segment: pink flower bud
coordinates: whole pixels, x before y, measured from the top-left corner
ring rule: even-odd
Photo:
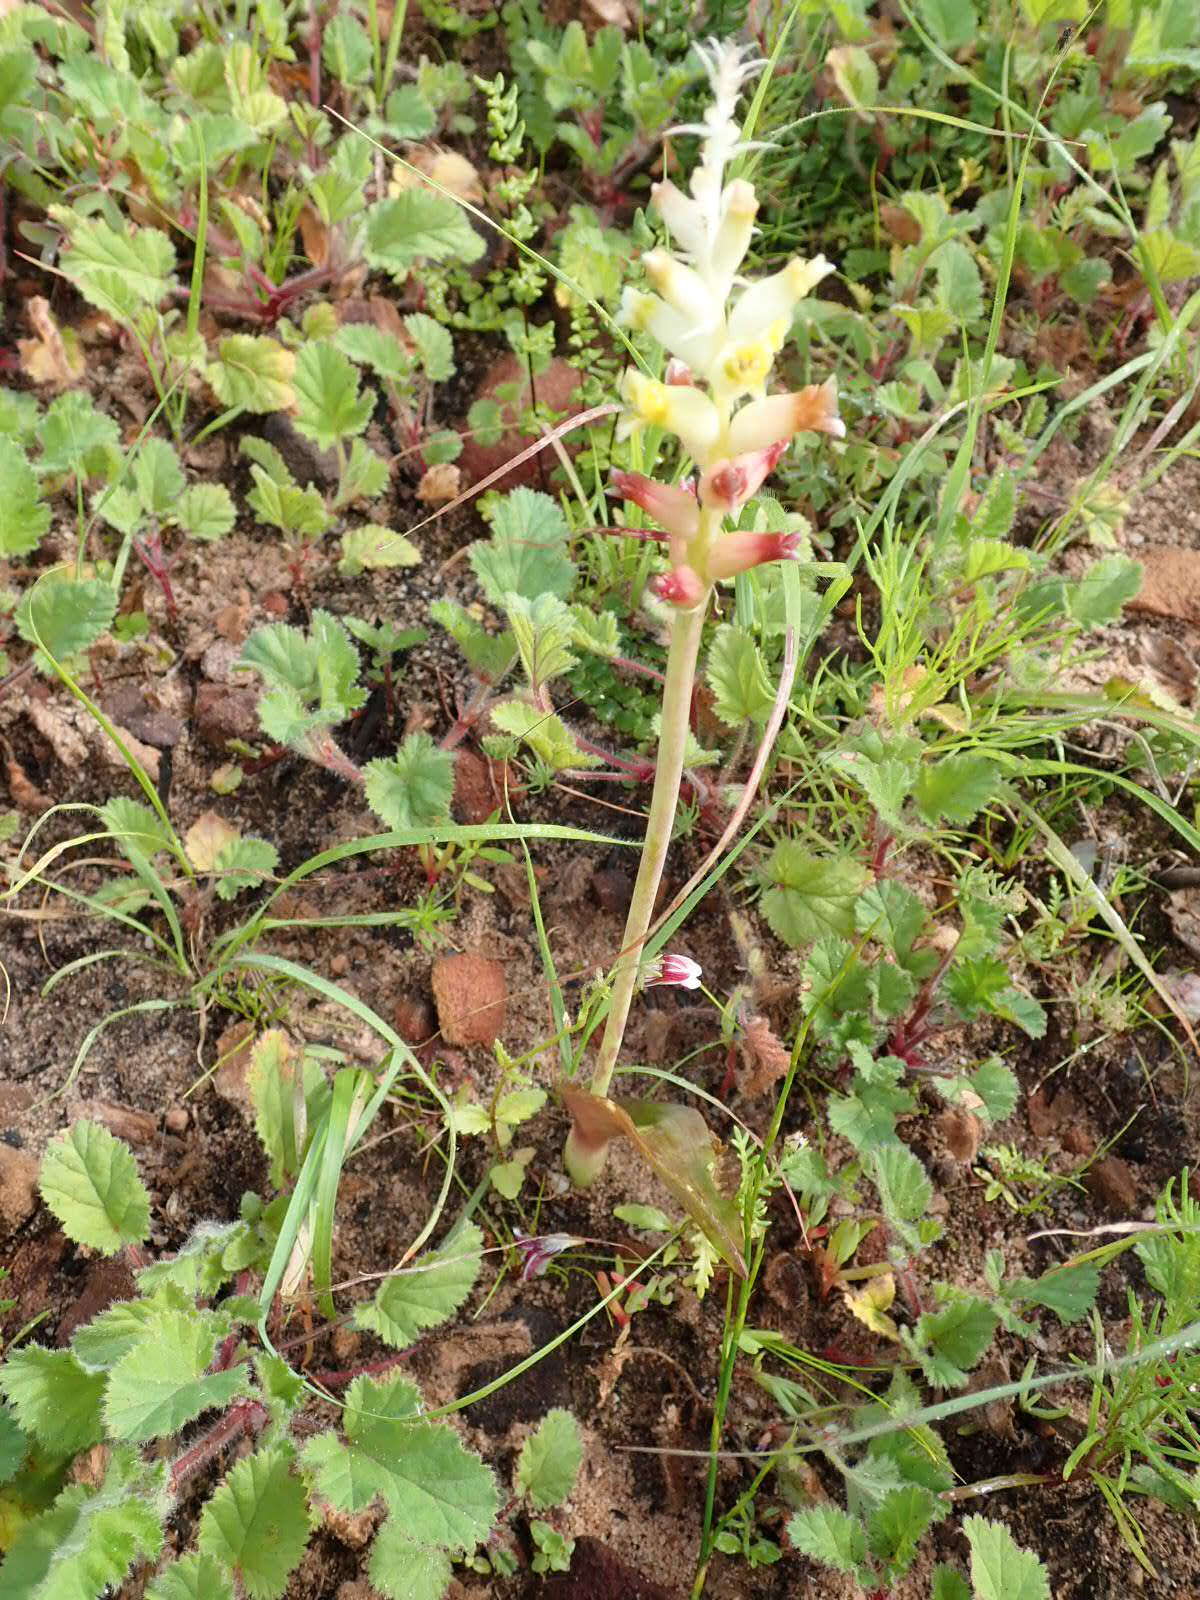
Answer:
[[[610,480],[612,491],[644,510],[665,530],[686,540],[694,536],[699,526],[700,509],[695,494],[682,487],[662,484],[643,475],[622,471],[613,471]]]
[[[522,1258],[521,1281],[527,1281],[534,1277],[544,1274],[553,1256],[565,1250],[579,1246],[586,1241],[570,1234],[552,1234],[541,1236],[528,1236],[518,1229],[514,1235],[514,1246]]]
[[[690,367],[683,361],[676,357],[671,357],[667,364],[663,377],[663,382],[669,386],[694,387],[695,381]]]
[[[703,476],[700,487],[700,496],[704,506],[726,513],[736,512],[758,489],[775,467],[789,445],[787,440],[779,440],[765,448],[720,463]]]
[[[702,602],[706,592],[706,585],[696,572],[687,564],[674,566],[670,571],[651,580],[650,589],[661,600],[689,610]]]
[[[700,987],[702,969],[699,963],[683,955],[668,953],[649,964],[643,980],[643,987],[662,986],[672,986],[693,990]]]
[[[716,541],[710,553],[708,565],[710,575],[714,580],[730,578],[753,567],[772,561],[798,559],[802,548],[802,534],[796,531],[780,533],[737,532],[724,535]]]

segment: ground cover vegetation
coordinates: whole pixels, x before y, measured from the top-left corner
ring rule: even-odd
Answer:
[[[0,1032],[0,1591],[31,1600],[521,1595],[864,1595],[976,1600],[1192,1592],[1200,1482],[1200,1214],[1193,1170],[1200,937],[1199,484],[1200,17],[1182,0],[767,0],[745,4],[427,0],[108,0],[71,6],[0,3],[0,755],[4,1028]]]

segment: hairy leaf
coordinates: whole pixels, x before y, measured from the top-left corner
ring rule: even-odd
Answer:
[[[24,556],[35,550],[49,527],[51,516],[50,506],[39,498],[37,477],[21,448],[13,439],[0,435],[0,557]]]
[[[708,657],[706,677],[714,696],[714,709],[723,722],[732,727],[740,727],[748,722],[761,726],[768,717],[774,701],[774,695],[758,645],[748,630],[724,623],[717,628]]]
[[[492,722],[501,731],[526,742],[537,758],[554,771],[572,768],[589,768],[602,765],[602,759],[580,747],[572,731],[557,714],[544,712],[526,701],[514,699],[497,703],[491,707]]]
[[[22,1429],[55,1454],[69,1455],[88,1448],[102,1437],[101,1402],[105,1384],[104,1376],[88,1372],[70,1350],[51,1350],[28,1344],[10,1352],[0,1370],[0,1387]]]
[[[286,1588],[288,1578],[303,1556],[309,1537],[306,1490],[292,1470],[293,1452],[287,1444],[275,1444],[238,1462],[217,1489],[202,1513],[199,1530],[199,1552],[216,1560],[238,1580],[252,1600],[278,1600]]]
[[[485,250],[484,242],[471,226],[461,208],[453,201],[425,187],[415,187],[403,191],[399,196],[376,203],[368,211],[364,254],[369,265],[386,272],[399,281],[405,280],[418,260],[442,261],[447,259],[467,264],[479,258]]]
[[[41,454],[36,466],[43,476],[65,473],[80,479],[107,475],[119,459],[121,434],[115,421],[97,409],[89,395],[78,389],[59,396],[48,408],[39,430]]]
[[[438,748],[427,733],[417,732],[407,736],[393,757],[374,759],[365,766],[365,795],[368,803],[390,829],[403,829],[433,825],[447,821],[454,785],[453,759],[449,752]]]
[[[116,611],[116,596],[110,583],[97,579],[75,580],[58,572],[36,581],[25,594],[16,612],[17,630],[23,638],[61,663],[96,642],[111,626]]]
[[[174,1562],[152,1582],[146,1592],[145,1600],[234,1600],[231,1580],[212,1556],[199,1554],[188,1554]]]
[[[933,824],[943,821],[961,824],[969,823],[991,798],[998,782],[998,770],[993,762],[984,756],[963,755],[948,756],[922,763],[913,794],[917,809],[926,822]]]
[[[418,362],[428,380],[437,383],[448,381],[454,374],[455,369],[452,337],[446,328],[425,313],[411,313],[404,318],[404,326],[415,347]]]
[[[379,570],[400,567],[411,567],[419,564],[422,558],[420,551],[406,536],[382,525],[372,523],[347,531],[342,538],[342,555],[337,568],[344,576],[356,576],[365,570]]]
[[[332,340],[338,350],[360,366],[368,366],[381,378],[398,383],[408,379],[412,370],[412,359],[394,334],[368,323],[355,323],[341,326]]]
[[[297,358],[275,340],[264,335],[233,334],[219,340],[216,362],[210,363],[205,370],[206,379],[221,405],[260,414],[275,412],[290,407],[294,400],[293,377]]]
[[[570,648],[574,625],[571,612],[565,603],[552,594],[542,594],[532,601],[516,593],[505,596],[505,605],[513,635],[531,688],[535,693],[556,677],[562,676],[575,665],[576,659]]]
[[[769,886],[761,904],[770,927],[784,942],[796,947],[829,933],[846,934],[854,929],[854,903],[870,876],[866,866],[849,858],[815,856],[797,840],[781,840],[775,847],[763,873]]]
[[[498,635],[490,634],[455,601],[444,599],[434,600],[429,609],[430,619],[451,634],[473,671],[487,682],[496,682],[512,664],[516,655],[515,640],[507,630]]]
[[[483,1235],[474,1223],[468,1222],[454,1231],[437,1251],[430,1252],[384,1280],[372,1301],[355,1308],[354,1325],[374,1332],[388,1344],[400,1349],[412,1344],[422,1331],[446,1320],[465,1302],[478,1277],[482,1262]]]
[[[329,449],[364,430],[372,414],[374,399],[371,393],[360,393],[358,374],[352,363],[331,343],[322,340],[303,344],[296,358],[293,381],[297,401],[295,426],[321,449]]]
[[[544,1510],[561,1503],[572,1494],[583,1455],[583,1444],[578,1423],[571,1412],[560,1407],[548,1412],[524,1444],[518,1458],[514,1482],[517,1492],[526,1496],[535,1509]]]
[[[1021,1549],[1003,1524],[973,1515],[965,1518],[962,1527],[971,1548],[971,1577],[978,1600],[1049,1600],[1050,1590],[1046,1569],[1036,1554]]]
[[[491,538],[471,545],[469,554],[472,565],[490,603],[501,607],[512,592],[532,600],[545,593],[565,599],[573,586],[576,568],[564,549],[569,530],[560,507],[549,496],[526,488],[519,488],[490,504]]]
[[[186,481],[177,455],[171,444],[162,438],[150,437],[144,440],[133,462],[132,471],[134,486],[143,507],[148,514],[160,520],[170,516],[186,486]]]
[[[441,1600],[449,1585],[452,1573],[450,1557],[445,1551],[415,1544],[408,1535],[399,1517],[390,1514],[374,1541],[368,1567],[368,1577],[373,1587],[388,1600]]]
[[[904,1329],[902,1335],[905,1345],[919,1362],[929,1382],[937,1388],[961,1388],[966,1384],[970,1370],[978,1363],[991,1341],[999,1319],[995,1310],[985,1301],[970,1295],[956,1295],[942,1309],[922,1314],[913,1329]]]
[[[113,1366],[104,1405],[105,1420],[113,1436],[136,1443],[173,1434],[203,1412],[223,1405],[247,1387],[247,1368],[243,1363],[227,1371],[207,1372],[216,1348],[216,1332],[190,1312],[168,1312],[159,1317],[143,1337]]]
[[[1091,565],[1079,580],[1067,587],[1067,606],[1071,615],[1087,628],[1116,621],[1127,603],[1136,597],[1142,586],[1143,566],[1120,554],[1102,558]]]
[[[71,1240],[112,1256],[125,1245],[143,1242],[149,1230],[149,1198],[130,1150],[101,1124],[80,1120],[55,1138],[46,1150],[39,1178],[39,1191]]]
[[[254,837],[240,837],[226,843],[217,854],[214,865],[216,895],[223,901],[229,901],[248,888],[259,887],[273,874],[278,863],[278,850],[272,842]]]
[[[856,1577],[861,1582],[866,1582],[869,1570],[866,1566],[867,1551],[865,1531],[860,1521],[833,1505],[809,1506],[791,1516],[787,1525],[788,1540],[796,1550],[828,1566]]]
[[[89,303],[120,320],[131,320],[143,306],[158,306],[168,293],[176,262],[175,249],[168,236],[154,227],[135,228],[125,223],[119,230],[101,218],[80,219],[77,213],[68,213],[70,243],[59,259],[63,272]]]
[[[233,501],[227,488],[220,483],[197,483],[186,488],[175,503],[171,518],[189,537],[204,541],[211,541],[222,537],[233,529],[236,515]]]

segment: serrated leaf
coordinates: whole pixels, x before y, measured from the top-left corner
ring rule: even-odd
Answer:
[[[782,840],[776,845],[763,871],[768,886],[762,901],[763,913],[775,934],[794,948],[831,933],[846,934],[854,929],[854,903],[871,875],[865,866],[848,857],[817,857],[796,840]]]
[[[187,1300],[171,1288],[153,1297],[115,1302],[77,1330],[72,1338],[71,1349],[85,1368],[91,1372],[106,1371],[144,1337],[148,1328],[166,1311],[186,1309]]]
[[[360,668],[358,654],[345,628],[331,614],[316,609],[307,635],[289,624],[267,624],[255,629],[244,644],[241,662],[259,671],[268,687],[292,690],[301,706],[312,704],[326,722],[339,722],[364,703],[367,694],[357,682]]]
[[[1097,626],[1117,620],[1126,604],[1136,597],[1142,585],[1143,569],[1141,564],[1118,554],[1102,558],[1091,565],[1080,579],[1066,587],[1067,611],[1077,621],[1087,627]]]
[[[365,82],[370,74],[372,63],[372,48],[370,36],[356,18],[345,14],[337,14],[331,18],[324,30],[321,46],[323,62],[326,68],[339,83],[350,86]]]
[[[933,825],[943,821],[960,824],[968,824],[990,800],[997,786],[999,774],[996,766],[988,757],[960,754],[922,762],[913,793],[916,807],[925,821]]]
[[[368,323],[353,323],[340,326],[333,338],[334,346],[356,364],[368,366],[381,378],[395,382],[403,382],[412,374],[412,359],[394,334]]]
[[[37,476],[20,446],[12,439],[0,435],[0,557],[24,556],[34,551],[50,526],[51,512],[49,505],[39,497]]]
[[[427,733],[419,732],[408,735],[393,757],[374,759],[365,765],[365,796],[369,805],[390,829],[430,826],[447,820],[454,787],[453,760],[449,752],[438,748]]]
[[[249,836],[232,839],[220,849],[214,862],[215,888],[218,899],[229,902],[246,889],[260,887],[274,872],[278,864],[278,849],[270,841]]]
[[[573,585],[576,568],[564,550],[569,530],[558,504],[547,495],[523,487],[492,503],[488,512],[492,527],[491,539],[472,544],[468,556],[487,597],[495,606],[503,606],[507,595],[513,592],[531,600],[546,592],[565,600]]]
[[[859,1290],[843,1290],[843,1297],[847,1308],[855,1318],[871,1331],[883,1337],[899,1340],[899,1332],[896,1322],[887,1314],[895,1298],[895,1278],[890,1272],[867,1280]]]
[[[707,660],[706,678],[714,697],[714,709],[718,717],[730,727],[740,727],[748,722],[760,725],[766,721],[774,701],[774,695],[758,645],[747,629],[724,623],[717,628]]]
[[[404,317],[404,326],[415,347],[417,359],[427,379],[432,382],[446,382],[453,376],[455,370],[453,340],[448,330],[425,313],[412,313]]]
[[[885,1212],[891,1217],[903,1221],[915,1221],[927,1212],[932,1196],[932,1185],[920,1161],[906,1146],[896,1142],[884,1146],[869,1153],[869,1163],[872,1177],[879,1191]]]
[[[88,1448],[102,1437],[101,1403],[105,1386],[105,1376],[88,1372],[70,1350],[49,1350],[35,1345],[26,1345],[10,1352],[0,1370],[0,1387],[22,1429],[54,1454],[71,1455]]]
[[[452,1573],[450,1558],[444,1551],[415,1544],[408,1536],[398,1518],[394,1515],[388,1517],[373,1543],[368,1568],[368,1577],[374,1588],[388,1600],[441,1600],[449,1585]]]
[[[406,279],[417,260],[441,261],[450,259],[468,265],[484,253],[484,242],[471,226],[461,208],[453,201],[427,188],[414,187],[370,207],[367,216],[364,252],[368,264],[401,280]]]
[[[55,1138],[47,1148],[39,1176],[39,1191],[71,1240],[111,1256],[128,1244],[142,1243],[149,1231],[149,1198],[130,1150],[101,1124],[80,1120]]]
[[[1011,1299],[1039,1305],[1051,1310],[1063,1324],[1071,1324],[1085,1316],[1095,1302],[1101,1277],[1098,1267],[1092,1263],[1082,1263],[1077,1265],[1053,1268],[1036,1279],[1018,1278],[1005,1286],[1005,1293]]]
[[[348,1391],[344,1416],[345,1444],[330,1432],[310,1440],[304,1451],[305,1464],[314,1476],[318,1491],[342,1510],[361,1510],[380,1494],[406,1534],[417,1546],[466,1552],[489,1535],[499,1507],[494,1477],[480,1459],[466,1448],[448,1425],[414,1421],[422,1400],[418,1390],[403,1379],[377,1381],[359,1377]]]
[[[60,574],[53,574],[38,581],[25,594],[16,612],[16,624],[21,637],[61,662],[94,644],[110,627],[115,615],[116,597],[111,585],[99,579],[75,580]]]
[[[1021,1549],[1005,1526],[978,1516],[968,1516],[963,1521],[962,1527],[971,1548],[971,1577],[978,1600],[1050,1600],[1049,1576],[1036,1554]]]
[[[547,593],[530,600],[519,594],[506,595],[505,605],[512,632],[531,690],[535,693],[555,678],[563,675],[575,665],[576,659],[570,648],[574,625],[570,609],[558,597]]]
[[[20,1469],[30,1449],[31,1441],[19,1426],[13,1413],[6,1405],[0,1405],[0,1485],[10,1482]]]
[[[572,642],[581,650],[610,660],[620,653],[620,636],[616,618],[612,612],[603,610],[596,612],[583,605],[576,605],[572,608]]]
[[[990,1344],[999,1320],[997,1313],[987,1302],[971,1295],[957,1295],[939,1311],[922,1313],[913,1329],[904,1329],[902,1337],[906,1346],[921,1365],[929,1382],[937,1388],[961,1388],[966,1384],[969,1372],[979,1361]]]
[[[352,363],[330,342],[322,340],[304,344],[296,357],[293,379],[296,400],[295,423],[297,430],[314,441],[319,449],[329,449],[364,430],[374,409],[374,395],[360,392],[358,374]]]
[[[972,1600],[971,1593],[966,1582],[956,1570],[944,1564],[940,1564],[933,1569],[932,1577],[931,1600]]]
[[[176,452],[166,440],[154,437],[145,439],[133,462],[132,471],[133,483],[144,510],[161,521],[169,516],[186,486],[186,481]]]
[[[430,619],[450,633],[474,672],[490,684],[498,681],[512,664],[516,654],[515,641],[507,630],[498,635],[489,634],[454,600],[441,599],[433,601],[429,609]]]
[[[478,1277],[482,1262],[483,1237],[476,1224],[468,1222],[450,1235],[439,1250],[429,1253],[384,1281],[372,1301],[356,1308],[354,1326],[371,1330],[391,1346],[401,1349],[413,1343],[420,1333],[448,1319],[465,1302]]]
[[[908,1571],[914,1560],[921,1540],[938,1512],[938,1502],[929,1490],[918,1484],[904,1484],[887,1492],[870,1513],[867,1526],[868,1545],[873,1555],[885,1564],[896,1578]]]
[[[969,248],[959,240],[949,240],[938,248],[933,258],[939,303],[960,323],[972,321],[981,317],[983,309],[982,277]]]
[[[322,496],[315,486],[301,488],[294,483],[280,484],[257,464],[250,468],[254,487],[247,495],[246,503],[262,521],[278,528],[287,535],[308,539],[317,538],[328,529],[332,521]]]
[[[216,1348],[216,1332],[189,1312],[169,1312],[156,1319],[152,1329],[117,1362],[110,1375],[104,1405],[104,1418],[113,1436],[137,1443],[172,1435],[203,1412],[222,1406],[246,1388],[248,1369],[243,1363],[227,1371],[207,1372]]]
[[[1019,1098],[1020,1088],[1016,1075],[998,1058],[991,1058],[969,1075],[967,1081],[972,1091],[983,1103],[980,1113],[990,1122],[1000,1122],[1013,1114]]]
[[[293,378],[297,358],[277,341],[264,335],[234,334],[221,339],[218,345],[217,360],[206,367],[205,376],[216,397],[224,406],[261,414],[287,409],[294,401]]]
[[[334,503],[337,508],[359,501],[369,501],[378,498],[388,486],[389,476],[387,463],[360,438],[351,440],[349,453],[339,479]],[[406,540],[405,545],[410,551],[414,548]]]
[[[307,1498],[303,1484],[291,1470],[293,1457],[290,1447],[277,1444],[239,1461],[214,1493],[200,1518],[199,1551],[217,1561],[239,1581],[252,1600],[278,1600],[287,1586],[288,1577],[300,1561],[308,1542]]]
[[[145,1600],[233,1600],[233,1589],[229,1578],[212,1556],[198,1554],[188,1554],[174,1562],[152,1582],[146,1592]]]
[[[266,440],[253,435],[246,434],[239,441],[239,452],[261,468],[266,477],[278,487],[295,487],[295,479],[288,468],[280,451]]]
[[[867,1554],[865,1531],[860,1521],[839,1508],[829,1505],[808,1506],[792,1515],[787,1524],[788,1540],[796,1550],[836,1570],[858,1577],[862,1577]]]
[[[119,459],[120,433],[115,421],[96,408],[91,396],[76,389],[59,396],[48,408],[38,431],[42,451],[36,467],[42,476],[67,473],[80,479],[106,475],[110,467]]]
[[[1138,247],[1148,267],[1164,285],[1183,282],[1200,273],[1200,248],[1178,237],[1168,229],[1158,229],[1139,235]]]
[[[884,877],[867,887],[854,903],[854,928],[861,933],[867,933],[903,962],[911,953],[914,943],[924,930],[929,914],[922,901],[911,891],[893,879]]]
[[[212,809],[201,814],[189,828],[184,837],[184,848],[192,867],[198,872],[204,874],[212,873],[220,851],[240,837],[238,830]]]
[[[236,516],[233,500],[227,488],[220,483],[197,483],[186,488],[175,503],[170,520],[176,523],[189,537],[204,541],[211,541],[222,537],[233,529]]]
[[[186,1242],[174,1256],[164,1257],[139,1270],[137,1280],[140,1289],[161,1292],[177,1290],[193,1297],[210,1296],[234,1275],[236,1268],[225,1265],[225,1256],[240,1238],[245,1239],[247,1225],[239,1221],[223,1224],[202,1220],[195,1225]],[[229,1311],[230,1301],[223,1301],[223,1310]]]
[[[594,767],[602,764],[601,758],[583,750],[570,729],[557,714],[544,712],[524,701],[514,699],[493,704],[490,714],[493,724],[503,732],[526,742],[537,758],[554,771]]]
[[[532,1435],[525,1441],[518,1458],[514,1481],[517,1492],[527,1497],[534,1509],[544,1510],[562,1503],[572,1494],[583,1455],[583,1443],[578,1423],[571,1412],[561,1408],[554,1408],[546,1414]]]
[[[162,1524],[154,1507],[137,1491],[146,1475],[135,1453],[118,1449],[113,1456],[101,1487],[93,1493],[79,1485],[62,1491],[50,1509],[23,1525],[0,1568],[0,1592],[9,1600],[91,1600],[108,1593],[117,1594],[135,1563],[154,1559],[162,1545]]]
[[[119,230],[101,218],[83,219],[70,212],[70,243],[60,257],[61,270],[89,303],[120,320],[131,320],[143,306],[158,307],[170,289],[176,261],[174,245],[166,234],[153,227],[135,228],[126,223]]]
[[[342,556],[338,564],[338,571],[345,576],[356,576],[363,571],[416,566],[422,559],[420,551],[406,536],[382,525],[371,523],[346,532],[342,538]]]
[[[971,532],[976,539],[1001,541],[1007,539],[1014,523],[1016,507],[1016,483],[1011,472],[1003,468],[989,483],[970,520]]]

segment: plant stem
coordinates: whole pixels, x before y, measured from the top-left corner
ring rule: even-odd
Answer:
[[[673,831],[686,750],[694,676],[708,603],[708,593],[695,609],[675,612],[664,682],[659,749],[643,847],[620,952],[613,968],[609,1012],[591,1087],[593,1094],[606,1095],[618,1058],[636,985],[643,946],[650,926]],[[603,1166],[604,1150],[584,1158],[568,1139],[566,1162],[574,1182],[584,1186],[593,1181]]]

